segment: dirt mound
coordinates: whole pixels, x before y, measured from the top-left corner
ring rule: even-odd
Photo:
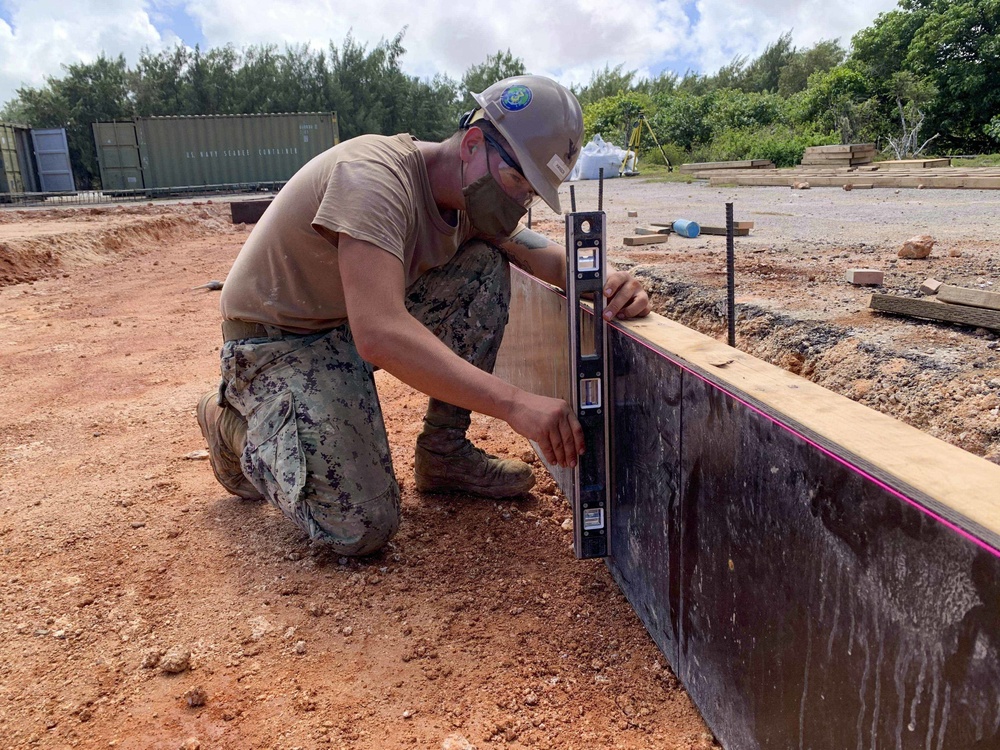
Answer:
[[[227,205],[202,204],[193,208],[154,206],[120,206],[101,208],[28,210],[0,212],[0,286],[38,280],[81,267],[104,263],[144,253],[157,244],[237,231],[229,221]]]

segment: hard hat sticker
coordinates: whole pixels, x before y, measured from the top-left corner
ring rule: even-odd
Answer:
[[[505,89],[501,95],[500,99],[500,103],[503,108],[509,111],[514,112],[521,110],[528,106],[532,98],[532,94],[531,89],[523,85],[514,85]]]
[[[554,154],[547,165],[552,172],[557,176],[559,180],[564,180],[571,170],[566,163],[560,158],[558,154]]]

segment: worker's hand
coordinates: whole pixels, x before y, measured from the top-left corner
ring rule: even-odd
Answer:
[[[525,393],[523,398],[519,398],[511,412],[508,422],[515,431],[537,443],[547,462],[561,466],[571,468],[576,466],[578,457],[584,450],[584,439],[582,427],[568,404],[562,400]]]
[[[647,316],[651,311],[649,298],[641,283],[629,273],[624,271],[615,271],[607,277],[604,289],[606,303],[603,316],[606,320],[635,318]]]

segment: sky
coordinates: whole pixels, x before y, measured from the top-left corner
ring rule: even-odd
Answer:
[[[846,48],[853,34],[896,5],[896,0],[857,0],[847,3],[818,0],[509,0],[366,0],[362,2],[337,0],[99,0],[0,0],[0,104],[14,97],[19,86],[42,86],[46,76],[60,77],[66,64],[92,61],[103,52],[113,57],[123,53],[131,66],[145,49],[155,52],[181,44],[204,49],[232,43],[238,48],[253,44],[307,44],[324,49],[331,41],[340,46],[347,34],[370,47],[406,28],[402,66],[408,74],[427,78],[442,72],[458,80],[471,65],[482,63],[488,54],[507,49],[523,60],[529,72],[549,75],[567,85],[587,83],[593,71],[621,64],[645,77],[664,71],[712,73],[738,55],[756,56],[788,30],[796,47],[808,47],[823,39],[840,39]]]

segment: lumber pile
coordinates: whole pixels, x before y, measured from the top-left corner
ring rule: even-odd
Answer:
[[[680,173],[691,174],[697,176],[703,173],[711,172],[715,173],[724,170],[749,170],[772,169],[776,168],[774,164],[771,160],[745,160],[741,161],[709,162],[683,164],[679,168]]]
[[[838,166],[849,167],[868,164],[873,161],[877,153],[875,143],[858,144],[823,146],[810,147],[806,148],[801,164],[807,166],[834,167]]]
[[[937,288],[936,296],[929,299],[920,299],[884,294],[873,294],[869,305],[873,310],[911,317],[950,322],[1000,331],[1000,293],[967,288],[944,284],[940,284]]]
[[[811,188],[824,187],[842,188],[849,184],[855,189],[868,188],[965,189],[1000,190],[1000,167],[938,167],[932,168],[918,167],[906,168],[898,167],[882,168],[883,161],[874,164],[855,167],[819,167],[801,166],[793,168],[764,171],[760,170],[730,170],[709,173],[709,186],[769,186],[790,188],[795,182],[808,182]]]

